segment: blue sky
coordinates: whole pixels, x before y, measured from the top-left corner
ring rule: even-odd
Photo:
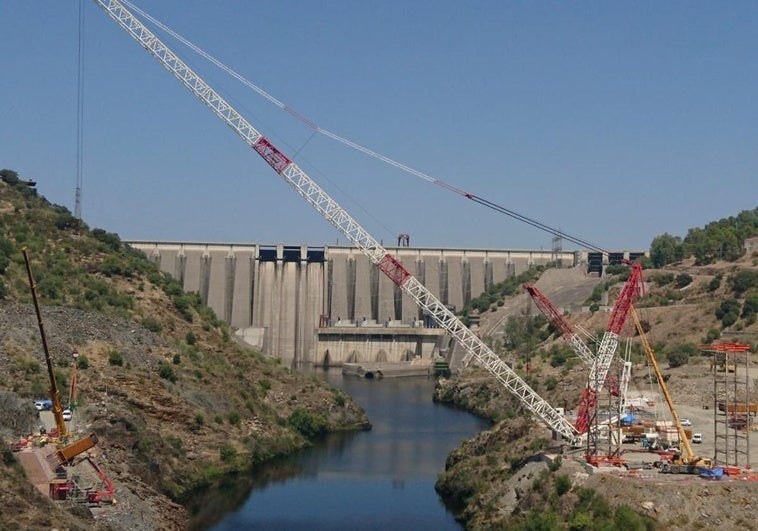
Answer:
[[[608,249],[645,249],[654,237],[665,232],[683,237],[689,229],[757,206],[758,164],[758,2],[710,2],[310,1],[261,1],[133,0],[135,4],[318,125],[452,185]],[[93,3],[86,1],[85,14],[83,217],[90,227],[101,227],[128,239],[305,244],[344,244],[346,239],[316,213],[253,152]],[[480,206],[319,135],[159,31],[158,35],[284,152],[288,154],[376,238],[392,245],[400,232],[409,233],[413,247],[551,248],[551,235]],[[75,210],[78,0],[1,0],[0,19],[3,49],[0,59],[0,165],[38,181],[41,195]]]

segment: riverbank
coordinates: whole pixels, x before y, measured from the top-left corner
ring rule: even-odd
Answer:
[[[337,367],[329,371],[315,371],[317,377],[347,393],[365,410],[374,427],[369,431],[329,435],[321,442],[292,456],[276,460],[256,469],[254,483],[248,496],[213,529],[223,531],[245,528],[260,529],[421,529],[457,531],[461,528],[442,503],[433,487],[449,453],[463,440],[476,434],[489,424],[472,415],[432,401],[435,379],[426,377],[390,378],[370,380],[343,376]],[[232,492],[232,497],[239,498],[240,492]]]
[[[195,492],[230,475],[246,474],[254,465],[304,449],[324,433],[367,429],[370,425],[364,411],[345,393],[314,378],[298,374],[255,352],[224,340],[222,330],[203,331],[203,322],[173,323],[173,337],[161,336],[131,320],[65,307],[42,307],[51,352],[69,355],[73,344],[86,364],[78,367],[79,406],[74,412],[71,426],[75,439],[94,432],[100,441],[90,453],[115,487],[116,505],[90,508],[75,499],[55,502],[23,478],[23,471],[12,451],[4,452],[0,467],[0,528],[14,528],[22,521],[27,529],[48,529],[59,526],[71,529],[104,529],[163,530],[186,529],[189,516],[183,505]],[[0,427],[3,440],[8,444],[39,429],[39,418],[31,398],[44,392],[37,329],[32,306],[0,304],[0,368],[16,385],[17,391],[0,391],[4,414]],[[66,381],[70,376],[69,363],[60,354],[54,370]],[[153,294],[145,286],[140,296],[149,299]]]

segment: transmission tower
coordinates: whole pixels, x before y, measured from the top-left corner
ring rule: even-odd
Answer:
[[[84,13],[83,0],[79,0],[78,14],[77,77],[77,139],[76,162],[76,183],[74,215],[77,220],[81,220],[82,181],[83,167],[83,128],[84,106],[84,63],[83,59],[84,29]]]

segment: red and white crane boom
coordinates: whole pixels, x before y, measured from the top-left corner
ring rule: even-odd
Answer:
[[[554,327],[558,329],[564,339],[587,366],[592,366],[595,361],[595,356],[586,344],[553,304],[536,286],[529,284],[525,284],[524,287],[531,297],[541,312],[549,321]]]
[[[612,362],[619,343],[619,337],[635,296],[643,291],[642,267],[640,262],[634,262],[630,274],[617,300],[611,315],[611,318],[601,341],[595,361],[591,367],[588,383],[583,393],[576,421],[575,427],[580,433],[584,433],[588,430],[592,414],[597,401],[597,392],[604,385],[607,374]]]
[[[464,348],[466,352],[500,381],[524,406],[544,423],[567,439],[574,440],[577,434],[575,429],[563,416],[538,394],[449,310],[419,281],[408,272],[397,259],[388,252],[302,170],[260,133],[214,90],[193,71],[117,0],[94,0],[118,24],[249,145],[300,195],[362,251],[370,260],[424,310]]]

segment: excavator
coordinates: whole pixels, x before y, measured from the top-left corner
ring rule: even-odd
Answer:
[[[648,341],[647,336],[636,310],[632,304],[629,309],[642,342],[644,351],[652,367],[669,409],[679,437],[680,444],[679,448],[670,461],[660,461],[656,463],[661,473],[682,474],[699,474],[702,468],[711,468],[712,464],[710,459],[697,456],[693,450],[667,387],[666,382],[658,366],[653,349]]]

